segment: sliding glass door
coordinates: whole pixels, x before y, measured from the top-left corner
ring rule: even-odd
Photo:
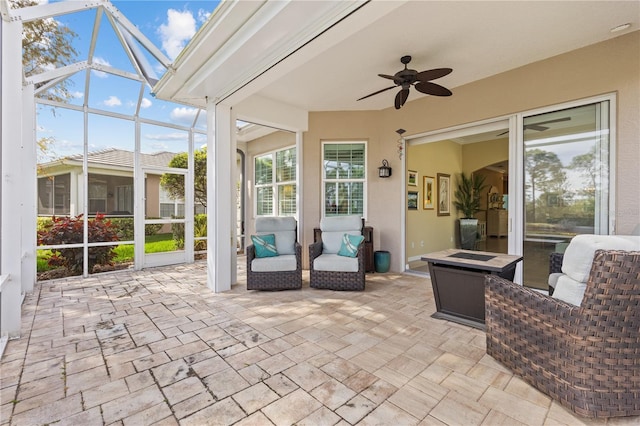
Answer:
[[[533,288],[547,289],[548,265],[549,253],[556,251],[563,251],[572,237],[578,234],[609,234],[609,159],[610,153],[609,100],[586,105],[524,117],[523,122],[524,161],[523,188],[524,199],[523,226],[524,284]]]

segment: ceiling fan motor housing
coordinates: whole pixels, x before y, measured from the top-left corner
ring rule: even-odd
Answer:
[[[400,58],[402,64],[404,64],[404,68],[396,73],[392,76],[384,74],[378,74],[380,77],[393,80],[396,86],[392,86],[375,92],[358,99],[361,100],[394,88],[401,85],[401,91],[396,94],[394,105],[396,109],[400,109],[404,104],[408,97],[410,88],[413,84],[418,91],[429,95],[442,96],[449,96],[453,93],[448,89],[435,83],[432,83],[431,80],[442,77],[453,71],[449,68],[442,68],[418,72],[412,69],[408,69],[407,65],[413,59],[408,54]]]

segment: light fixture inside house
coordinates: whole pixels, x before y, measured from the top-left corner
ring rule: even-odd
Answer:
[[[610,32],[613,33],[623,31],[631,27],[632,24],[630,23],[626,23],[614,27],[610,29]]]
[[[387,160],[385,159],[383,160],[382,161],[382,166],[378,168],[379,172],[379,177],[382,178],[387,178],[391,176],[392,172],[392,170]]]

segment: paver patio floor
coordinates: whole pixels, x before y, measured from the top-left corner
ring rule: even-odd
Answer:
[[[1,362],[0,424],[23,425],[176,425],[553,425],[640,424],[640,417],[596,421],[575,416],[509,372],[485,353],[485,337],[482,331],[429,317],[436,310],[428,278],[406,274],[368,274],[365,292],[336,292],[309,288],[307,271],[302,290],[277,292],[246,291],[243,271],[231,291],[215,295],[206,286],[206,263],[193,264],[40,282],[23,304],[22,338],[9,342]]]

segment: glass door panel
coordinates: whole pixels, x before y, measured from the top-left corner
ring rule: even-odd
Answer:
[[[145,237],[144,262],[145,267],[187,262],[187,253],[185,249],[185,203],[183,198],[175,194],[177,188],[184,188],[186,180],[186,171],[181,171],[174,169],[170,172],[159,170],[144,169],[145,183],[144,220]]]
[[[527,286],[547,290],[549,254],[553,252],[563,252],[571,238],[578,234],[608,234],[608,177],[609,151],[608,102],[603,102],[526,117],[523,122],[524,148],[524,236],[523,252],[524,256],[523,281]]]

